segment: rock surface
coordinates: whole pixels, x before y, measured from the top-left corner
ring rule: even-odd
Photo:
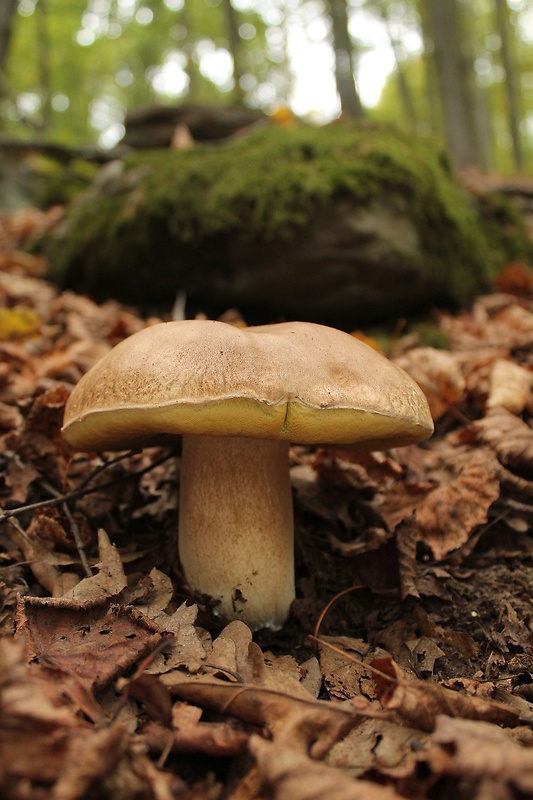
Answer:
[[[250,322],[266,322],[289,317],[348,326],[401,315],[439,303],[466,299],[486,285],[490,268],[488,248],[477,217],[462,188],[454,180],[441,153],[426,141],[387,127],[338,123],[319,129],[302,127],[264,129],[221,147],[202,145],[180,153],[167,150],[141,152],[106,166],[89,190],[71,206],[47,248],[55,280],[101,299],[112,296],[147,307],[170,308],[178,291],[187,293],[188,314],[200,309],[213,314],[237,305]]]

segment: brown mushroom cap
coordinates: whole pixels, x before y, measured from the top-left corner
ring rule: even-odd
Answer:
[[[346,333],[317,324],[301,322],[284,323],[240,329],[222,322],[192,320],[162,323],[141,330],[116,346],[80,380],[67,403],[63,432],[68,442],[75,448],[94,451],[125,449],[185,433],[192,434],[277,439],[303,444],[346,444],[372,450],[413,443],[428,437],[434,428],[426,399],[419,387],[404,371],[365,344]]]

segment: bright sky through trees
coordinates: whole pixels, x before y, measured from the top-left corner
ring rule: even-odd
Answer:
[[[341,113],[393,121],[446,138],[451,134],[444,123],[458,116],[454,97],[448,97],[448,111],[443,112],[443,100],[458,86],[468,94],[462,137],[471,138],[479,165],[519,165],[519,149],[533,158],[533,0],[186,0],[13,0],[12,36],[4,77],[0,71],[0,123],[6,131],[50,136],[65,142],[92,141],[107,149],[119,141],[124,131],[124,116],[129,109],[152,103],[242,104],[269,111],[287,105],[299,116],[314,122],[326,122]],[[455,77],[444,90],[442,56],[447,57],[456,52]],[[449,9],[450,30],[443,33],[441,23],[429,30],[433,12]]]

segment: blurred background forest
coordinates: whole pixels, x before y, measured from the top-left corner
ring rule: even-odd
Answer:
[[[288,113],[319,124],[340,116],[390,121],[434,136],[447,144],[456,165],[512,172],[528,170],[533,163],[533,3],[529,0],[0,0],[0,136],[54,142],[69,146],[92,144],[107,150],[121,142],[127,111],[149,104],[177,105],[187,103],[229,106],[242,105],[282,117]]]

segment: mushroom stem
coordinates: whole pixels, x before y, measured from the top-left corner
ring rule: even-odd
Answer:
[[[179,555],[185,575],[192,589],[209,595],[220,602],[217,611],[229,619],[241,619],[254,630],[263,627],[277,629],[285,623],[294,594],[294,545],[293,518],[287,442],[229,437],[184,435],[180,495],[179,534]]]

